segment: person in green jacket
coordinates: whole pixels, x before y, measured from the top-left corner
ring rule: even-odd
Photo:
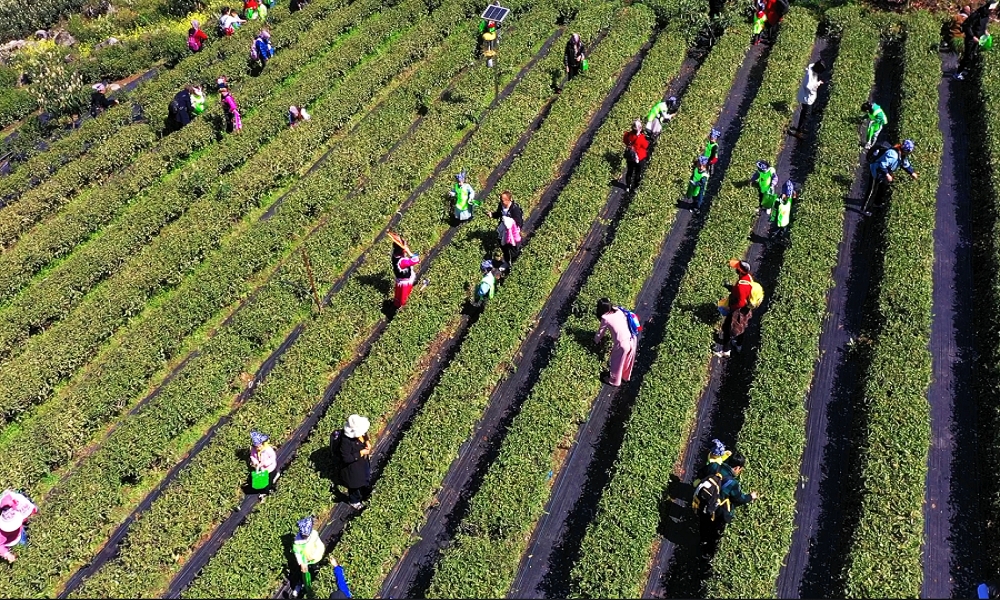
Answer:
[[[455,217],[460,223],[470,220],[473,216],[473,208],[479,204],[475,199],[476,195],[475,190],[466,181],[467,176],[465,170],[456,175],[456,182],[448,194],[455,199]]]
[[[868,150],[874,145],[881,130],[887,124],[888,120],[884,111],[878,104],[871,102],[864,102],[861,108],[868,120],[864,150]]]
[[[717,163],[719,159],[719,147],[718,140],[721,134],[717,129],[713,128],[710,132],[708,138],[703,154],[708,160],[707,164],[709,176],[714,174],[714,167]]]
[[[310,516],[299,520],[297,524],[298,532],[293,541],[292,548],[294,556],[302,574],[302,583],[296,590],[296,598],[300,595],[302,591],[308,591],[311,586],[311,577],[310,568],[321,561],[326,552],[325,545],[314,528],[314,517]]]
[[[678,102],[676,96],[671,96],[667,100],[661,101],[654,105],[647,114],[645,128],[654,138],[659,135],[662,130],[662,126],[674,118],[678,110]]]
[[[481,265],[481,269],[483,276],[475,291],[473,305],[478,308],[484,305],[486,301],[492,299],[495,293],[497,274],[493,261],[489,260],[484,260]]]
[[[777,198],[774,188],[776,181],[776,170],[767,161],[758,161],[756,164],[756,171],[750,181],[751,185],[755,185],[758,191],[760,204],[761,208],[766,210],[766,214],[770,215],[772,207]]]
[[[792,200],[798,198],[799,194],[799,187],[790,179],[785,181],[782,191],[776,202],[770,218],[771,223],[776,227],[774,238],[777,239],[787,237],[788,226],[790,223]]]
[[[686,194],[686,198],[691,199],[691,210],[694,215],[700,214],[703,204],[709,178],[708,167],[708,159],[704,156],[698,156],[694,162],[691,176]]]

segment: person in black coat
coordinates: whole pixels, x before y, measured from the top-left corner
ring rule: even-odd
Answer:
[[[107,86],[101,82],[92,86],[93,90],[90,101],[90,109],[91,115],[95,118],[109,108],[119,103],[117,99],[109,98],[106,94]]]
[[[980,52],[980,39],[987,34],[987,29],[990,19],[990,13],[997,8],[997,3],[992,1],[985,3],[970,15],[962,24],[962,30],[964,34],[964,40],[963,53],[955,77],[960,80],[965,78]]]
[[[564,68],[568,76],[568,80],[571,80],[580,73],[584,57],[584,53],[581,38],[579,33],[574,33],[567,42],[564,53]]]
[[[185,86],[172,98],[168,111],[168,115],[172,123],[173,130],[178,130],[188,124],[192,121],[192,113],[191,86]]]
[[[370,463],[371,447],[370,440],[366,437],[371,423],[367,418],[352,414],[347,420],[340,438],[339,458],[340,466],[339,478],[341,482],[348,490],[348,501],[353,508],[360,509],[364,506],[361,503],[363,492],[370,486]]]
[[[514,243],[508,243],[509,237],[504,220],[504,216],[512,219],[517,228],[516,238],[519,240],[521,236],[520,232],[524,224],[523,212],[520,206],[512,200],[512,195],[510,191],[503,191],[497,210],[491,213],[492,218],[499,219],[498,230],[502,252],[509,269],[520,254],[520,242]]]

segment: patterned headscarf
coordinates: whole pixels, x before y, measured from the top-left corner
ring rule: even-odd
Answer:
[[[253,429],[250,434],[251,442],[252,446],[256,448],[260,446],[269,440],[268,436]]]
[[[722,442],[717,439],[712,439],[712,445],[711,454],[717,456],[722,456],[726,452],[726,448]]]
[[[299,534],[302,538],[306,538],[310,536],[313,530],[314,520],[314,516],[310,516],[299,520],[297,523]]]

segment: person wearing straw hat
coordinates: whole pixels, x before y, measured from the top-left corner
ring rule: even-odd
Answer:
[[[95,118],[109,108],[119,104],[118,100],[107,97],[106,92],[110,88],[103,83],[97,83],[92,86],[93,92],[91,93],[90,106],[90,110],[91,116]]]
[[[12,564],[16,559],[10,548],[23,544],[27,544],[26,521],[38,512],[37,506],[23,494],[7,489],[0,496],[0,557]]]
[[[416,279],[416,273],[413,267],[421,261],[418,254],[411,252],[405,240],[393,232],[387,233],[393,242],[391,258],[395,280],[394,307],[398,310],[405,305],[411,292]]]
[[[267,481],[267,485],[271,485],[277,480],[280,474],[275,474],[272,479],[270,475],[275,473],[277,466],[276,450],[272,445],[268,443],[269,437],[253,429],[250,434],[251,441],[250,460],[250,464],[255,473],[267,473],[269,476]],[[266,485],[259,489],[266,489]]]
[[[339,460],[340,470],[339,475],[340,481],[348,490],[348,502],[350,506],[358,510],[363,509],[362,499],[363,493],[370,484],[370,459],[372,448],[370,440],[367,436],[370,426],[369,419],[352,413],[347,419],[343,429],[343,433],[339,438]]]
[[[310,568],[321,561],[326,552],[325,545],[314,527],[315,519],[312,515],[301,519],[297,523],[297,530],[292,547],[293,554],[302,574],[303,582],[298,585],[293,593],[294,597],[299,597],[303,591],[309,592],[311,585],[311,575]]]

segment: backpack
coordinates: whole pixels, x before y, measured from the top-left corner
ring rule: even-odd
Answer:
[[[168,116],[172,119],[176,119],[176,117],[181,111],[181,107],[175,96],[170,102],[168,106]]]
[[[256,39],[252,42],[250,50],[249,57],[251,61],[258,61],[260,58],[260,56],[257,45],[258,39]]]
[[[751,280],[751,293],[748,302],[751,308],[754,309],[758,308],[763,302],[765,294],[763,287],[755,280]]]
[[[886,151],[893,148],[892,144],[886,141],[882,141],[870,148],[866,155],[866,160],[868,164],[872,164],[876,162],[884,155]]]
[[[624,313],[632,337],[636,338],[643,328],[638,317],[636,314],[622,307],[617,307],[617,309]]]
[[[779,18],[783,17],[789,12],[790,8],[789,0],[775,0],[774,7],[777,14]]]
[[[717,472],[701,481],[695,488],[691,504],[692,509],[697,513],[704,514],[711,514],[714,520],[714,516],[720,505],[723,490],[733,480],[725,477],[721,472]]]
[[[340,472],[344,466],[342,461],[340,449],[343,435],[343,429],[338,429],[331,433],[330,440],[330,449],[332,457],[333,475],[333,480],[335,484],[340,483]]]

